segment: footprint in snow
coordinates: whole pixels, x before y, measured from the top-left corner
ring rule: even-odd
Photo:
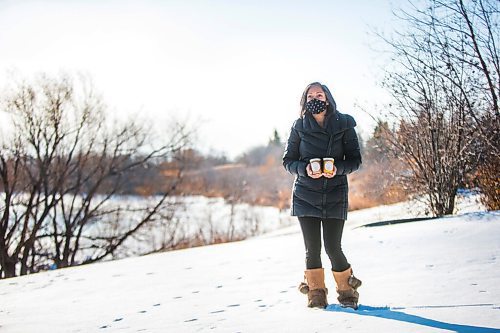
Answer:
[[[230,305],[226,306],[228,307],[238,307],[241,305],[239,304],[232,304]]]
[[[162,305],[161,304],[161,303],[157,303],[157,304],[152,305],[155,307]]]
[[[221,313],[226,311],[224,310],[218,310],[210,312],[212,314]]]
[[[197,318],[193,318],[193,319],[186,320],[183,322],[191,322],[199,320]]]

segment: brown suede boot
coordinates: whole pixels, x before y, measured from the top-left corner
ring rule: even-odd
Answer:
[[[304,272],[304,278],[306,282],[302,282],[299,286],[299,290],[303,293],[308,295],[308,307],[326,308],[327,304],[327,295],[328,291],[325,286],[324,277],[324,268],[318,268],[316,269],[309,269]]]
[[[338,300],[343,307],[349,307],[355,309],[359,308],[358,307],[359,294],[356,289],[361,286],[362,282],[353,275],[352,267],[342,272],[338,272],[332,271],[335,280],[337,285]]]

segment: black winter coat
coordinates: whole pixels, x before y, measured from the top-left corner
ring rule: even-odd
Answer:
[[[348,208],[348,184],[346,175],[357,170],[362,162],[357,136],[354,128],[356,124],[355,120],[349,115],[335,111],[326,115],[324,129],[319,125],[310,113],[306,113],[303,118],[299,118],[293,123],[283,156],[283,165],[287,171],[296,176],[293,188],[291,216],[307,216],[323,218],[329,218],[346,219]],[[321,177],[315,180],[307,175],[306,167],[311,158],[334,157],[337,174],[332,178]]]

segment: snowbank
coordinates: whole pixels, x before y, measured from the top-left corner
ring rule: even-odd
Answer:
[[[343,309],[335,305],[334,278],[327,273],[327,286],[330,290],[329,300],[332,304],[325,310],[307,308],[305,297],[295,289],[302,277],[304,263],[302,238],[297,225],[274,233],[239,242],[183,250],[53,271],[0,281],[0,329],[1,333],[58,332],[290,332],[371,332],[375,330],[390,332],[500,332],[500,287],[498,280],[500,269],[500,212],[470,213],[462,216],[379,227],[347,229],[344,235],[344,250],[358,277],[363,280],[359,311]],[[322,263],[328,268],[325,256]]]

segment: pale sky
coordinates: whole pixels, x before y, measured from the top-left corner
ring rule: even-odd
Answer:
[[[298,115],[301,92],[309,82],[320,81],[330,88],[340,111],[354,116],[358,123],[358,129],[365,138],[372,132],[373,120],[354,105],[360,104],[370,109],[371,105],[383,103],[387,97],[377,83],[381,77],[380,54],[373,50],[376,40],[369,32],[371,26],[385,32],[394,28],[390,0],[281,1],[221,0],[192,1],[188,0],[144,1],[53,1],[28,1],[0,0],[0,86],[7,84],[8,72],[13,70],[28,77],[38,72],[57,73],[62,70],[72,73],[82,72],[90,75],[113,114],[128,115],[138,113],[159,123],[167,121],[171,115],[179,118],[188,117],[199,132],[197,146],[203,151],[218,151],[233,157],[258,144],[266,144],[275,127],[284,137]]]

